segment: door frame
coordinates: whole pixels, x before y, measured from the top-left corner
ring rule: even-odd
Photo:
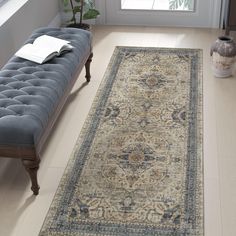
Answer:
[[[209,23],[208,21],[207,26],[198,26],[200,27],[215,28],[219,28],[221,27],[222,17],[222,1],[224,2],[224,0],[213,0],[209,0],[210,2]],[[97,8],[98,8],[100,12],[100,17],[96,20],[97,24],[108,25],[109,25],[109,22],[107,20],[107,7],[106,2],[109,1],[117,1],[115,0],[95,0],[95,4]],[[115,24],[113,25],[119,24],[119,21],[117,24],[116,22],[111,24]],[[139,12],[134,10],[133,12],[136,14],[135,12]],[[150,24],[146,24],[147,27]],[[129,11],[131,10],[126,10]],[[203,1],[205,0],[201,0]]]

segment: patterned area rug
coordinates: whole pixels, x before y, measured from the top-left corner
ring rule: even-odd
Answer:
[[[202,52],[198,49],[139,48],[133,47],[116,47],[107,70],[79,139],[74,150],[73,156],[64,174],[53,202],[40,233],[41,236],[62,235],[79,235],[88,236],[97,235],[142,236],[203,236],[203,203],[202,140]]]

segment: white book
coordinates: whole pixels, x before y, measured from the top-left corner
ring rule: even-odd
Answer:
[[[69,44],[70,43],[69,41],[46,35],[39,36],[41,37],[36,38],[32,44],[26,44],[19,49],[15,54],[17,56],[37,63],[41,64],[51,59],[56,56],[59,56],[62,52],[69,51],[74,47]]]

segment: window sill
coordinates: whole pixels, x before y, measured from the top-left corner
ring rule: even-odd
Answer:
[[[0,8],[0,27],[9,19],[25,4],[30,0],[8,0],[7,2],[3,4]]]

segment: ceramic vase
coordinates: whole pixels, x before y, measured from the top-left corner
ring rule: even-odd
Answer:
[[[221,36],[212,44],[211,49],[212,62],[213,72],[215,76],[216,77],[220,77],[222,78],[229,77],[232,75],[234,63],[235,63],[236,55],[236,44],[232,37],[226,36]]]

